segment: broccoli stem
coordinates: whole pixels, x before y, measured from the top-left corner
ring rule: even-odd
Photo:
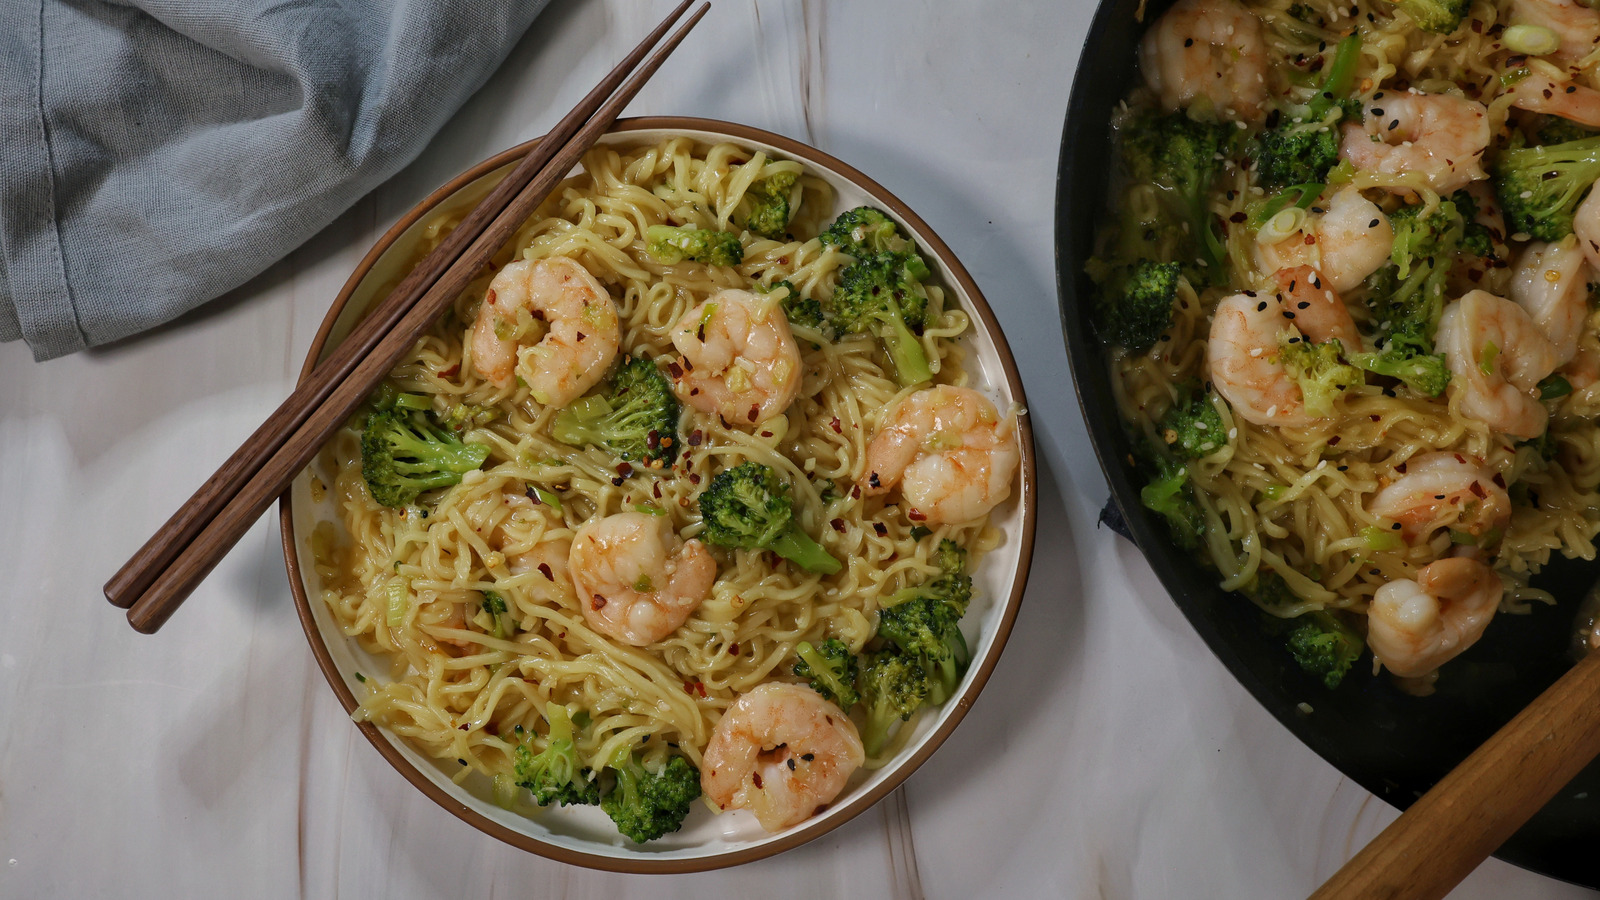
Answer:
[[[910,386],[932,380],[933,374],[922,343],[905,323],[901,316],[895,314],[881,328],[878,335],[888,352],[895,369],[897,379],[902,386]]]
[[[842,568],[842,564],[802,530],[792,519],[786,528],[768,547],[779,555],[793,562],[806,571],[824,574],[834,574]]]

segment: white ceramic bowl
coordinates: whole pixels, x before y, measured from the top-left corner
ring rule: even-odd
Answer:
[[[860,773],[827,811],[782,833],[768,834],[745,812],[716,815],[697,803],[681,831],[640,846],[618,835],[607,817],[596,807],[542,810],[530,803],[514,812],[494,804],[488,780],[476,774],[459,786],[451,781],[456,765],[429,758],[387,730],[366,723],[359,726],[371,743],[405,778],[447,810],[495,838],[548,857],[594,868],[634,872],[686,872],[739,864],[779,852],[823,834],[871,806],[902,782],[953,730],[986,682],[1008,637],[1021,600],[1032,553],[1036,504],[1035,465],[1029,419],[1020,416],[1021,487],[991,518],[1006,535],[1000,547],[984,555],[974,575],[975,601],[962,622],[974,659],[956,696],[931,714],[924,714],[898,756],[881,770]],[[1017,369],[994,316],[966,271],[924,222],[879,185],[834,158],[784,137],[729,123],[687,118],[639,118],[619,121],[601,142],[620,145],[652,143],[683,134],[705,143],[731,141],[776,157],[799,160],[834,187],[838,211],[869,203],[886,210],[914,239],[954,300],[972,316],[965,365],[1000,408],[1026,404]],[[333,304],[311,346],[301,379],[347,334],[369,306],[399,282],[416,253],[422,230],[437,216],[458,213],[484,196],[529,148],[523,144],[476,165],[427,197],[387,232],[356,269]],[[302,624],[324,674],[347,711],[357,707],[355,673],[383,672],[387,667],[341,633],[322,601],[317,574],[297,561],[317,521],[341,522],[330,495],[319,504],[311,500],[309,471],[300,476],[282,502],[280,516],[289,578]]]

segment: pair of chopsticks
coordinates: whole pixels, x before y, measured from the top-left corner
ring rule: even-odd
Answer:
[[[525,156],[519,165],[377,306],[312,374],[107,582],[103,592],[113,605],[128,609],[129,624],[142,633],[154,633],[356,410],[589,149],[709,9],[706,2],[647,60],[645,56],[694,1],[685,0],[664,20]]]

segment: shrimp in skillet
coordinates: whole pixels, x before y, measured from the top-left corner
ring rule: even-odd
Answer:
[[[1146,32],[1139,49],[1141,72],[1167,112],[1187,109],[1202,101],[1228,118],[1256,123],[1266,115],[1268,56],[1259,18],[1235,0],[1179,0]]]
[[[1402,536],[1411,543],[1428,538],[1442,527],[1469,535],[1476,541],[1492,543],[1510,521],[1511,502],[1507,491],[1496,482],[1494,473],[1462,454],[1446,451],[1417,455],[1396,467],[1400,477],[1378,491],[1368,505],[1369,513],[1400,525]]]
[[[1538,397],[1537,384],[1557,367],[1559,353],[1521,306],[1483,291],[1472,291],[1447,307],[1440,319],[1435,343],[1453,372],[1452,390],[1462,390],[1461,412],[1498,430],[1526,440],[1544,433],[1549,415]]]
[[[1304,265],[1313,267],[1335,292],[1344,293],[1360,285],[1365,278],[1389,260],[1395,236],[1390,221],[1378,206],[1365,198],[1357,188],[1347,187],[1333,194],[1322,213],[1305,217],[1299,227],[1271,243],[1256,243],[1254,250],[1257,267],[1265,273]],[[1260,234],[1271,234],[1266,227]]]
[[[682,625],[710,592],[718,568],[708,549],[699,540],[680,541],[666,517],[637,512],[623,512],[592,521],[580,528],[572,542],[568,566],[585,621],[598,631],[633,646],[643,646],[661,641]]]
[[[1345,124],[1339,156],[1350,161],[1357,169],[1385,176],[1421,175],[1431,189],[1443,195],[1487,177],[1481,162],[1492,138],[1485,107],[1478,102],[1445,94],[1412,92],[1379,91],[1369,102],[1363,124]],[[1410,190],[1408,186],[1398,185],[1395,190]]]
[[[1480,638],[1497,609],[1504,588],[1501,579],[1488,565],[1474,559],[1459,557],[1440,560],[1419,569],[1417,579],[1393,581],[1379,588],[1367,610],[1368,644],[1383,667],[1401,677],[1419,677],[1427,675],[1471,646]]]
[[[519,376],[527,385],[534,400],[548,406],[566,406],[600,381],[619,351],[620,329],[616,307],[604,287],[579,263],[565,256],[535,261],[518,260],[505,266],[492,280],[473,326],[470,343],[472,365],[482,376],[502,389],[509,388]],[[528,345],[524,340],[537,331],[536,320],[547,326],[543,338]]]
[[[1280,359],[1280,342],[1291,325],[1303,338],[1318,343],[1334,340],[1359,346],[1356,329],[1344,301],[1322,283],[1309,266],[1280,271],[1276,276],[1284,290],[1283,298],[1263,293],[1246,292],[1223,299],[1215,310],[1207,346],[1208,367],[1213,385],[1241,417],[1257,425],[1302,426],[1317,420],[1305,407],[1303,392]]]
[[[1009,496],[1020,458],[1015,415],[1002,418],[991,402],[975,389],[939,385],[908,394],[889,410],[865,453],[866,470],[858,481],[868,496],[886,493],[898,485],[912,520],[933,524],[966,522],[981,517]]]
[[[717,414],[728,424],[750,428],[784,413],[796,397],[802,382],[801,356],[787,320],[776,299],[759,297],[744,290],[729,289],[718,293],[687,311],[673,328],[670,338],[683,357],[669,368],[674,380],[674,389],[682,401],[703,412]]]
[[[857,728],[841,710],[809,687],[769,681],[740,696],[719,720],[704,751],[700,769],[703,794],[721,809],[750,809],[765,830],[773,832],[798,824],[827,807],[866,759]]]
[[[1589,310],[1589,287],[1592,273],[1576,234],[1555,243],[1533,242],[1527,245],[1516,260],[1510,287],[1511,298],[1523,308],[1550,341],[1556,352],[1557,365],[1563,365],[1574,357]]]

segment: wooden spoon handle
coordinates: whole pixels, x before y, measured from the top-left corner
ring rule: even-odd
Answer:
[[[1583,659],[1446,776],[1311,895],[1311,900],[1432,900],[1443,897],[1530,818],[1600,752],[1600,651]]]

